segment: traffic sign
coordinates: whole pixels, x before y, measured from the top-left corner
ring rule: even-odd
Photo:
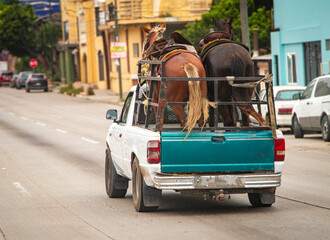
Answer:
[[[29,62],[30,67],[34,68],[38,66],[38,61],[35,59],[31,59]]]

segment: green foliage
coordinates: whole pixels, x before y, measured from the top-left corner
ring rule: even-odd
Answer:
[[[214,0],[213,3],[214,4],[211,8],[209,13],[203,14],[201,20],[197,20],[192,23],[188,23],[183,31],[180,31],[184,36],[192,42],[197,50],[199,50],[199,42],[214,26],[212,22],[212,17],[216,20],[229,18],[233,20],[232,27],[235,42],[236,41],[241,42],[241,31],[240,8],[240,0]],[[253,0],[248,0],[247,3],[248,4],[249,22],[250,37],[251,41],[253,40],[252,29],[255,28],[260,28],[259,37],[259,46],[266,49],[269,49],[270,41],[269,43],[270,21],[270,12],[263,8],[259,8],[255,12]]]
[[[11,54],[20,57],[24,56],[28,56],[35,57],[35,30],[36,28],[35,23],[36,17],[33,8],[30,4],[23,6],[18,3],[14,3],[9,5],[0,3],[0,50],[5,49],[9,50]]]
[[[49,60],[49,62],[52,62],[54,49],[55,50],[58,39],[61,34],[61,26],[58,24],[44,23],[40,28],[36,35],[36,45],[40,52],[41,51],[43,55],[47,57],[47,60]]]
[[[92,87],[89,87],[87,91],[87,95],[95,95],[95,94]]]
[[[35,68],[34,69],[29,66],[29,62],[31,59],[31,57],[27,56],[23,57],[21,57],[19,61],[16,62],[15,67],[15,68],[18,73],[22,71],[28,71],[42,73],[44,72],[43,66],[39,63],[39,65]]]
[[[270,37],[271,19],[271,15],[270,11],[265,9],[266,8],[260,8],[256,10],[258,11],[253,12],[251,16],[249,18],[249,24],[250,38],[253,39],[252,35],[253,33],[252,29],[257,28],[259,29],[258,34],[259,32],[258,38],[259,36],[259,47],[264,48],[269,52],[270,48]]]
[[[72,84],[70,84],[64,87],[60,88],[60,93],[62,94],[66,93],[66,94],[71,96],[75,96],[79,94],[84,91],[83,88],[75,89],[73,88]]]

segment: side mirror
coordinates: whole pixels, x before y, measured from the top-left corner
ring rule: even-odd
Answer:
[[[117,110],[113,109],[111,109],[107,111],[106,115],[106,119],[115,120],[117,119]]]

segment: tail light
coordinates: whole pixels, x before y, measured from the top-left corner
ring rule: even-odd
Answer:
[[[147,146],[147,162],[150,164],[158,164],[160,161],[160,141],[156,141],[154,140],[152,141],[148,141]]]
[[[274,142],[274,151],[275,149],[274,156],[274,161],[284,161],[285,157],[285,140],[282,138],[278,139],[275,139]]]
[[[19,78],[19,82],[22,82],[22,78]]]
[[[278,114],[281,115],[291,115],[292,113],[292,108],[279,108],[278,110]]]

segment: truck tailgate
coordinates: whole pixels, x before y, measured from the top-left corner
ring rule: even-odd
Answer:
[[[186,132],[161,132],[161,171],[165,173],[176,172],[235,172],[268,171],[274,170],[274,141],[271,131],[242,131],[238,132],[191,132],[185,141]]]

